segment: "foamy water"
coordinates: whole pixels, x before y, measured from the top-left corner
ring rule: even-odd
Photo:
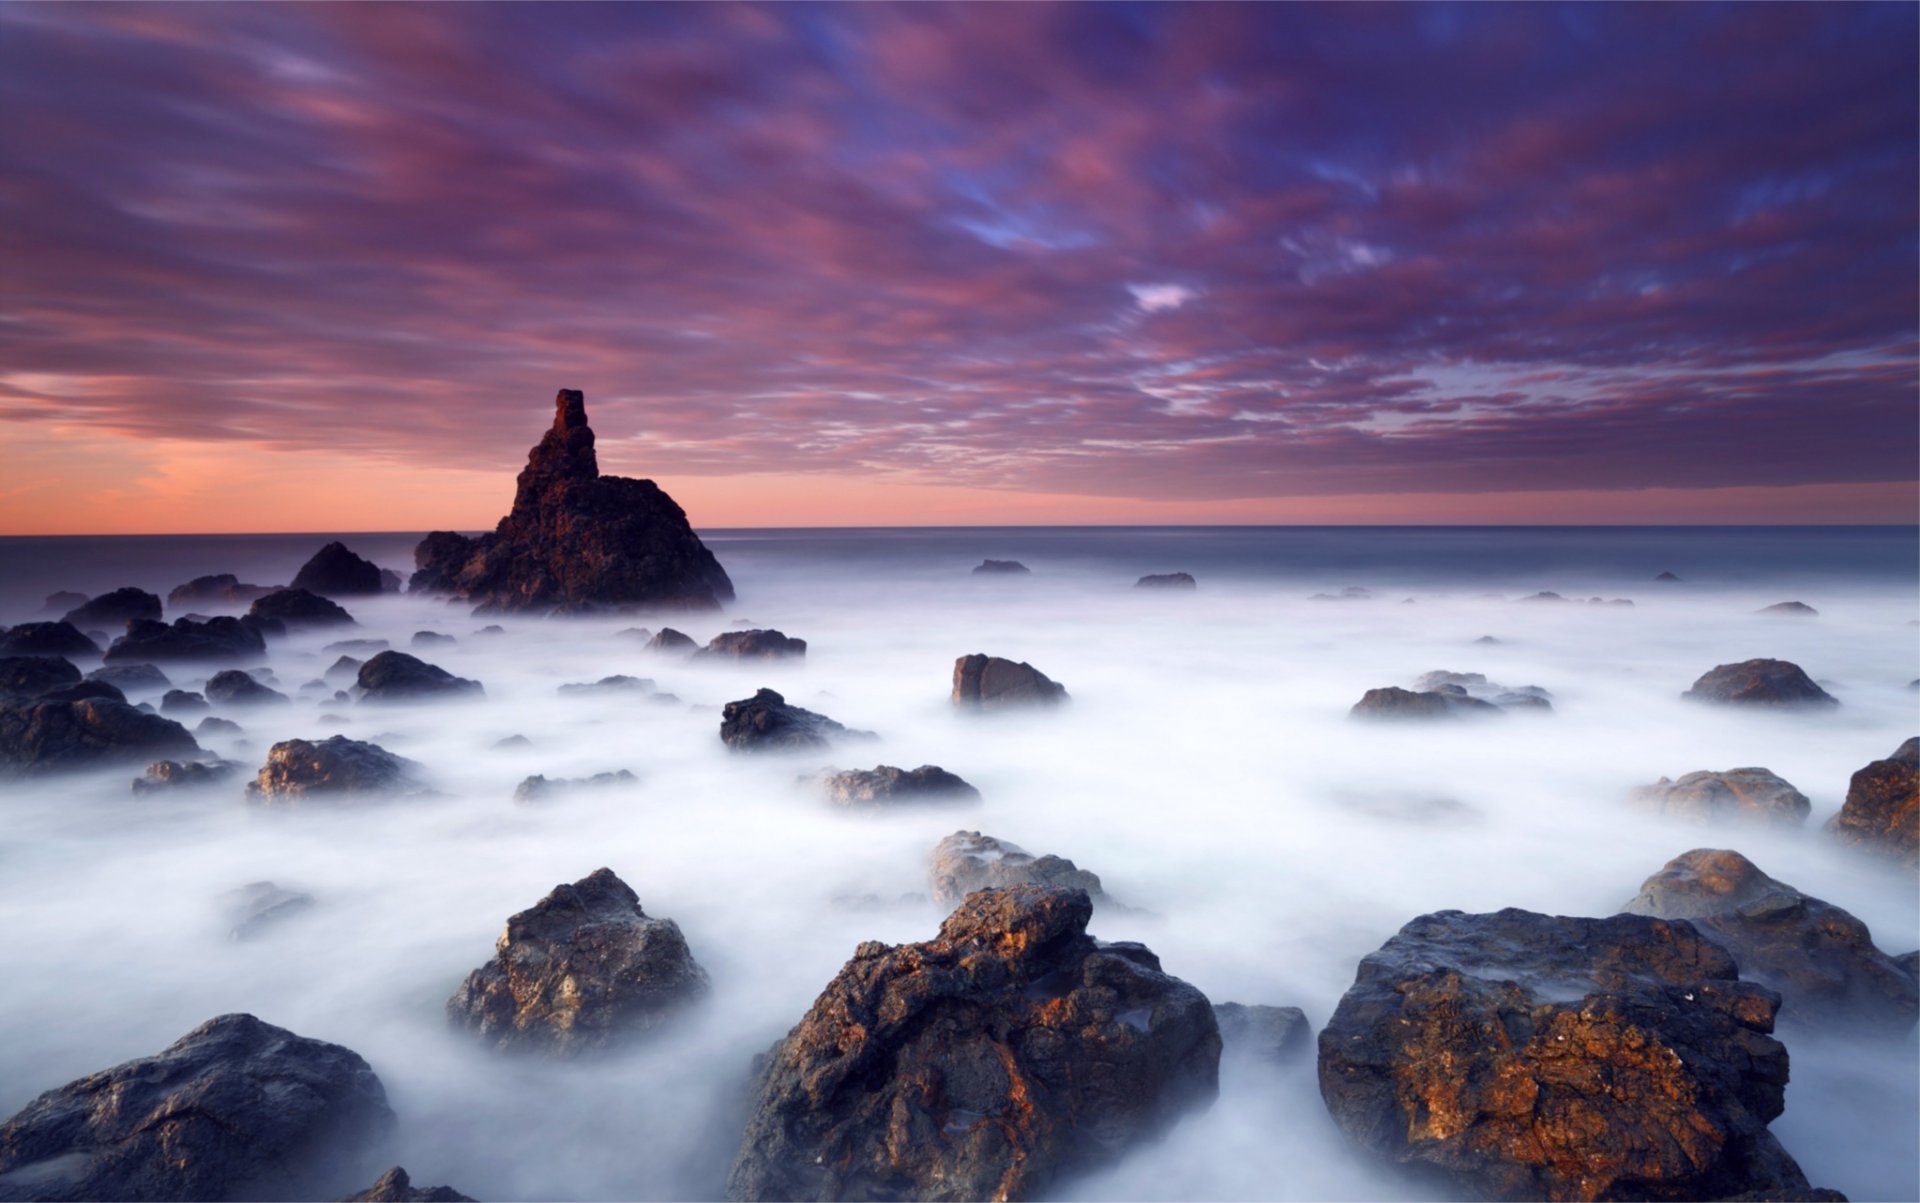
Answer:
[[[972,578],[978,554],[769,555],[714,542],[741,595],[726,614],[665,619],[701,641],[744,620],[809,640],[804,664],[705,665],[651,656],[619,630],[661,619],[511,620],[409,596],[346,602],[362,629],[293,635],[266,657],[292,708],[228,713],[247,734],[203,745],[256,769],[274,740],[346,733],[422,762],[442,796],[342,811],[254,812],[233,788],[133,800],[127,771],[6,784],[0,844],[0,1115],[70,1078],[160,1049],[211,1015],[235,1010],[355,1049],[373,1063],[402,1121],[392,1162],[483,1199],[713,1197],[734,1148],[747,1063],[793,1024],[862,940],[925,940],[943,916],[925,897],[927,852],[960,827],[1075,859],[1128,908],[1097,913],[1095,935],[1141,941],[1214,1000],[1301,1006],[1318,1029],[1368,953],[1415,915],[1443,908],[1613,914],[1667,859],[1696,846],[1736,847],[1771,875],[1856,913],[1893,954],[1920,944],[1915,880],[1831,845],[1818,830],[1843,800],[1849,776],[1919,728],[1914,580],[1901,572],[1805,574],[1792,560],[1671,587],[1614,566],[1434,571],[1383,560],[1362,571],[1204,573],[1201,542],[1080,548],[1064,536],[1041,555],[1014,545],[1031,578]],[[566,1064],[493,1054],[447,1028],[442,1006],[467,972],[487,959],[506,916],[604,864],[635,887],[648,914],[676,919],[715,986],[708,1005],[629,1053]],[[1218,1102],[1160,1143],[1062,1191],[1083,1198],[1388,1198],[1409,1190],[1349,1150],[1323,1110],[1309,1057],[1281,1070],[1227,1063]],[[1861,1198],[1914,1198],[1920,1170],[1920,1044],[1821,1040],[1787,1030],[1794,1080],[1775,1130],[1815,1182]],[[1814,800],[1799,830],[1695,827],[1633,811],[1624,794],[1663,775],[1747,765],[1770,767]],[[296,694],[335,658],[326,642],[378,637],[486,686],[484,703],[357,708]],[[1434,668],[1551,690],[1555,714],[1428,728],[1356,724],[1346,712],[1368,687],[1404,684]],[[979,787],[983,804],[862,817],[836,814],[795,779],[820,767],[939,764]],[[882,739],[821,756],[731,755],[717,738],[720,705],[764,686]],[[1796,661],[1844,703],[1830,715],[1730,713],[1681,702],[1678,694],[1710,666],[1763,655]],[[969,718],[948,702],[953,658],[973,651],[1027,660],[1069,688],[1073,702],[1056,712]],[[219,896],[260,878],[312,894],[318,905],[244,943],[227,942]],[[510,800],[527,774],[574,778],[617,768],[639,774],[636,787],[572,794],[536,809]],[[216,568],[269,584],[290,574],[266,558],[101,576],[160,588]],[[651,678],[681,706],[624,696],[558,697],[556,687],[617,673]],[[1202,582],[1194,594],[1135,593],[1133,576],[1192,567]],[[1513,601],[1540,588],[1634,598],[1632,608]],[[1751,611],[1793,597],[1818,607],[1817,619],[1762,618]],[[1313,602],[1307,595],[1359,582],[1375,590],[1371,601]],[[410,649],[417,629],[456,635],[454,646]],[[197,688],[210,670],[165,666],[177,687]],[[532,748],[492,750],[518,733]]]

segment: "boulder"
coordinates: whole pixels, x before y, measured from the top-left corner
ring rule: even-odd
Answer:
[[[507,634],[506,629],[498,624],[489,624],[472,632],[477,636],[497,636]],[[642,631],[640,636],[642,639],[646,638],[648,633]],[[623,636],[629,632],[622,631]]]
[[[390,642],[384,639],[349,639],[334,642],[324,645],[321,650],[324,654],[332,654],[366,656],[390,649]]]
[[[157,1055],[139,1058],[44,1093],[0,1127],[0,1200],[215,1200],[325,1197],[366,1171],[360,1167],[389,1137],[396,1122],[381,1083],[362,1057],[343,1047],[301,1037],[246,1014],[228,1014],[203,1024]]]
[[[416,549],[411,590],[453,593],[491,611],[622,609],[638,607],[712,610],[734,597],[729,577],[692,529],[680,507],[652,481],[600,475],[582,392],[563,389],[557,396],[554,424],[535,448],[519,477],[513,508],[492,533],[470,538],[450,532],[432,532]]]
[[[493,959],[471,973],[446,1006],[449,1022],[499,1049],[569,1057],[601,1051],[654,1028],[709,991],[707,974],[694,960],[676,923],[646,916],[634,891],[610,870],[603,867],[578,882],[560,885],[534,906],[509,918]]]
[[[85,603],[88,599],[87,594],[71,591],[56,591],[45,598],[41,611],[41,615],[52,616],[62,615]]]
[[[1003,575],[1012,574],[1016,575],[1029,574],[1030,570],[1023,564],[1017,561],[1005,560],[984,559],[981,564],[972,569],[972,574]]]
[[[563,696],[585,696],[615,694],[630,694],[645,695],[654,693],[656,688],[654,680],[623,675],[613,675],[588,683],[570,683],[559,686],[557,692]]]
[[[1874,946],[1868,927],[1849,912],[1769,877],[1739,852],[1698,848],[1673,859],[1644,883],[1639,894],[1624,906],[1626,913],[1687,921],[1732,955],[1742,976],[1779,990],[1783,999],[1781,1018],[1824,1029],[1855,1028],[1903,1037],[1920,1019],[1920,986],[1911,972]]]
[[[1787,601],[1766,606],[1755,612],[1760,614],[1789,617],[1809,617],[1818,615],[1818,610],[1800,601]]]
[[[266,594],[274,591],[279,587],[242,583],[233,573],[201,576],[174,588],[167,597],[168,608],[175,609],[201,605],[245,605]]]
[[[379,567],[356,554],[336,540],[325,545],[300,568],[289,588],[327,597],[376,596],[385,591]]]
[[[1746,707],[1815,708],[1836,706],[1839,702],[1812,681],[1799,666],[1782,660],[1756,659],[1734,664],[1720,665],[1702,676],[1681,696],[1688,700]]]
[[[134,620],[158,620],[162,614],[162,603],[158,596],[134,587],[125,587],[95,597],[67,612],[62,621],[82,630],[97,627],[112,630],[123,629]]]
[[[224,908],[229,925],[228,938],[234,942],[254,938],[269,928],[311,908],[315,902],[310,895],[285,889],[270,881],[252,882],[229,893],[224,901]]]
[[[287,704],[291,701],[285,694],[264,685],[242,670],[228,669],[217,673],[207,681],[203,693],[210,703],[228,706],[252,706],[264,704]]]
[[[1417,691],[1442,693],[1458,697],[1462,696],[1486,702],[1506,710],[1541,713],[1552,713],[1551,694],[1542,687],[1531,685],[1512,687],[1489,681],[1484,674],[1436,670],[1421,675],[1413,684]]]
[[[787,703],[782,695],[772,689],[760,688],[751,698],[729,702],[723,708],[719,736],[729,749],[736,751],[790,751],[826,748],[834,741],[847,738],[872,738],[872,733],[849,729],[826,716]]]
[[[704,658],[771,659],[804,658],[807,647],[806,640],[789,637],[777,630],[750,629],[726,632],[713,637],[699,655]]]
[[[1910,869],[1920,867],[1920,740],[1909,738],[1887,759],[1876,761],[1853,773],[1843,808],[1828,823],[1825,830],[1840,842],[1887,856]]]
[[[239,724],[225,718],[209,716],[201,720],[194,729],[196,736],[203,738],[212,736],[227,737],[236,737],[245,733]]]
[[[513,797],[514,802],[529,804],[551,802],[563,795],[577,791],[636,785],[640,779],[628,769],[595,774],[589,777],[569,779],[550,779],[538,774],[527,777],[516,787]]]
[[[336,735],[320,741],[293,739],[274,744],[255,780],[247,785],[248,801],[267,806],[292,806],[309,797],[348,801],[364,796],[418,791],[421,767],[374,744]]]
[[[137,797],[183,789],[201,788],[230,781],[242,771],[239,762],[224,760],[182,762],[168,759],[154,762],[147,766],[144,776],[133,780],[131,793]]]
[[[1101,1167],[1161,1135],[1187,1112],[1210,1103],[1217,1093],[1220,1038],[1212,1008],[1196,988],[1163,972],[1156,956],[1138,944],[1103,945],[1085,933],[1092,905],[1082,891],[1018,886],[972,894],[943,923],[935,940],[909,945],[862,944],[796,1027],[759,1062],[743,1139],[727,1180],[727,1197],[736,1200],[1020,1200],[1041,1197],[1075,1174]]]
[[[67,621],[25,623],[0,631],[0,654],[10,655],[101,656],[102,650],[94,641]]]
[[[1765,1125],[1784,1110],[1787,1050],[1769,1035],[1780,999],[1766,987],[1741,981],[1733,958],[1687,923],[1624,914],[1600,919],[1554,917],[1511,909],[1488,915],[1445,911],[1416,918],[1363,962],[1318,1042],[1321,1096],[1338,1126],[1361,1149],[1426,1177],[1449,1195],[1493,1200],[1722,1199],[1757,1191],[1804,1199],[1807,1179]]]
[[[108,698],[82,698],[69,700],[34,699],[0,702],[0,776],[33,776],[63,771],[95,768],[200,752],[197,742],[179,723]]]
[[[476,1201],[448,1186],[414,1187],[405,1168],[395,1166],[382,1175],[371,1187],[358,1193],[342,1197],[337,1203],[476,1203]]]
[[[1372,720],[1447,720],[1501,716],[1505,713],[1501,707],[1473,697],[1460,690],[1432,690],[1417,692],[1395,687],[1369,689],[1349,712],[1351,717]]]
[[[654,652],[689,654],[698,650],[698,644],[690,637],[670,627],[663,627],[660,631],[649,638],[645,644],[645,649]]]
[[[1029,664],[981,654],[972,654],[956,658],[953,671],[952,701],[955,705],[977,709],[1058,704],[1067,700],[1068,694],[1064,686],[1051,680]]]
[[[824,773],[815,779],[828,801],[838,807],[849,810],[880,810],[900,805],[974,803],[981,801],[979,791],[958,776],[937,766],[923,765],[911,771],[888,765],[880,765],[871,770],[852,770]]]
[[[116,639],[104,654],[106,662],[174,662],[181,661],[226,662],[255,658],[266,653],[265,638],[258,624],[227,616],[201,620],[179,618],[169,625],[154,621],[137,621],[130,624],[126,635]]]
[[[45,655],[11,655],[0,658],[0,699],[20,699],[37,697],[50,691],[79,683],[83,679],[79,669],[64,657]]]
[[[164,714],[194,715],[204,713],[212,708],[200,692],[170,689],[163,695],[160,705],[160,711]]]
[[[403,652],[388,650],[375,655],[360,667],[356,680],[363,701],[375,702],[477,698],[485,694],[480,682],[457,677],[443,669]]]
[[[1715,822],[1730,819],[1754,820],[1790,826],[1803,825],[1812,807],[1809,799],[1792,785],[1763,767],[1744,767],[1722,771],[1694,771],[1674,781],[1662,776],[1657,783],[1636,788],[1630,798],[1637,806],[1659,813],[1696,822]]]
[[[1135,588],[1192,590],[1198,586],[1193,576],[1185,572],[1175,572],[1166,574],[1156,574],[1143,576],[1136,581]]]
[[[248,609],[248,616],[264,623],[277,622],[290,629],[356,625],[352,615],[344,608],[322,595],[296,587],[271,592],[256,599]]]
[[[1311,1026],[1300,1008],[1287,1006],[1247,1005],[1229,1002],[1214,1005],[1214,1009],[1226,1054],[1270,1062],[1288,1062],[1306,1058],[1312,1043]]]
[[[107,682],[84,680],[79,682],[53,688],[38,695],[33,700],[37,702],[65,702],[96,699],[102,699],[126,704],[127,699],[122,691]]]
[[[86,680],[108,683],[125,692],[148,692],[167,689],[172,685],[168,677],[156,666],[149,664],[122,664],[118,665],[104,665],[86,674]]]
[[[414,633],[410,640],[410,646],[421,648],[439,646],[451,646],[457,643],[456,637],[448,634],[426,630],[422,630]]]
[[[1081,891],[1096,903],[1107,902],[1098,875],[1078,868],[1071,860],[1049,854],[1035,857],[1019,847],[975,831],[958,831],[942,840],[933,851],[930,862],[930,890],[936,904],[951,908],[974,891],[1018,885],[1033,885]]]
[[[341,655],[323,672],[324,678],[335,681],[346,680],[357,680],[359,670],[365,662],[348,655]]]

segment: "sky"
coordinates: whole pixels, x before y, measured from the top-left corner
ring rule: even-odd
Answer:
[[[1820,4],[1153,5],[0,4],[0,534],[485,528],[500,516],[559,387],[585,389],[604,470],[658,479],[702,526],[1216,522],[1915,522],[1920,488],[1920,5]]]

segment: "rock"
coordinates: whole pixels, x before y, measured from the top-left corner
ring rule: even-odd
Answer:
[[[124,587],[95,597],[66,613],[61,620],[79,629],[99,626],[110,630],[124,628],[134,620],[158,620],[162,614],[162,603],[158,596],[135,587]]]
[[[516,750],[534,747],[532,741],[522,734],[516,734],[500,739],[491,745],[494,750]]]
[[[1826,832],[1842,843],[1888,856],[1909,869],[1920,867],[1920,740],[1909,738],[1887,759],[1876,761],[1853,773],[1843,808],[1826,824]]]
[[[263,766],[247,788],[249,801],[265,805],[295,805],[302,799],[318,796],[345,801],[369,795],[417,791],[421,766],[373,744],[336,735],[320,741],[296,739],[274,743]]]
[[[0,699],[9,698],[21,699],[36,697],[50,691],[79,683],[83,679],[79,669],[64,657],[43,655],[11,655],[0,658]]]
[[[203,719],[194,729],[196,735],[203,738],[211,736],[229,737],[242,735],[244,731],[239,724],[225,718],[209,716]]]
[[[1320,1091],[1336,1123],[1356,1145],[1386,1160],[1440,1180],[1439,1190],[1469,1198],[1567,1200],[1618,1198],[1723,1199],[1749,1191],[1806,1192],[1809,1184],[1765,1124],[1783,1112],[1789,1058],[1770,1034],[1780,996],[1740,979],[1733,958],[1687,923],[1627,915],[1598,919],[1554,917],[1510,909],[1492,915],[1445,911],[1416,918],[1366,959],[1318,1041]]]
[[[336,681],[344,679],[357,679],[359,670],[365,662],[348,655],[341,655],[325,670],[323,676],[327,679]]]
[[[1077,868],[1071,860],[1048,854],[1036,858],[1017,846],[974,831],[958,831],[940,841],[932,853],[930,868],[931,893],[936,904],[950,908],[977,890],[1018,885],[1031,885],[1082,891],[1098,904],[1107,901],[1097,874]]]
[[[652,694],[656,687],[652,680],[624,675],[612,675],[590,683],[570,683],[559,686],[557,692],[564,696],[619,694]]]
[[[1702,823],[1732,819],[1756,820],[1790,826],[1804,823],[1811,809],[1810,800],[1787,782],[1763,767],[1743,767],[1720,772],[1704,771],[1689,772],[1676,781],[1663,777],[1657,783],[1635,789],[1630,798],[1635,804],[1665,815]]]
[[[448,1186],[414,1187],[404,1168],[396,1166],[384,1173],[369,1189],[342,1198],[337,1203],[476,1203],[476,1201]]]
[[[446,1005],[449,1022],[499,1049],[535,1051],[566,1057],[601,1051],[654,1028],[709,991],[707,974],[694,960],[676,923],[646,916],[634,891],[610,870],[603,867],[578,882],[559,886],[534,906],[509,918],[493,959],[472,973]]]
[[[1501,707],[1460,692],[1435,690],[1416,692],[1396,687],[1369,689],[1349,712],[1351,717],[1373,720],[1444,720],[1498,716],[1504,714]]]
[[[233,779],[243,768],[238,762],[224,760],[183,762],[171,760],[160,760],[148,765],[142,778],[133,779],[131,793],[137,797],[158,793],[216,785]]]
[[[1787,601],[1766,606],[1755,612],[1759,614],[1798,617],[1818,616],[1818,610],[1799,601]]]
[[[1304,1058],[1311,1046],[1311,1028],[1301,1008],[1231,1003],[1221,1003],[1213,1006],[1226,1054],[1247,1056],[1270,1062],[1286,1062]]]
[[[285,889],[270,881],[252,882],[229,893],[225,900],[225,911],[229,924],[228,939],[234,941],[246,940],[259,935],[268,928],[311,908],[315,904],[311,895]]]
[[[973,894],[946,919],[934,941],[908,945],[862,944],[796,1027],[759,1063],[746,1129],[726,1186],[731,1200],[1028,1199],[1044,1196],[1073,1174],[1101,1167],[1162,1134],[1187,1112],[1214,1100],[1221,1041],[1212,1009],[1197,989],[1162,972],[1157,957],[1138,944],[1103,945],[1085,934],[1092,904],[1081,891],[1018,886]]]
[[[108,683],[124,692],[148,692],[167,689],[171,684],[169,678],[156,666],[149,664],[125,664],[121,665],[104,665],[86,674],[86,680]]]
[[[981,654],[961,656],[954,663],[952,701],[957,706],[976,708],[997,708],[1010,706],[1055,705],[1066,701],[1068,696],[1064,686],[1051,680],[1029,664]]]
[[[1521,602],[1538,603],[1562,603],[1569,600],[1556,592],[1548,591],[1543,591],[1520,599]]]
[[[285,694],[261,684],[246,672],[236,669],[228,669],[216,674],[205,684],[204,693],[209,702],[229,706],[251,706],[265,704],[287,704],[291,701]]]
[[[227,662],[258,657],[265,653],[265,640],[259,626],[233,617],[222,616],[199,621],[187,618],[176,619],[170,626],[156,621],[137,621],[129,625],[127,634],[115,640],[103,656],[107,662],[156,662],[197,661]]]
[[[691,653],[697,650],[698,646],[692,638],[672,628],[662,628],[659,632],[651,637],[645,645],[646,650],[671,653]]]
[[[200,692],[171,689],[164,694],[160,706],[160,713],[190,715],[207,712],[211,707]]]
[[[349,612],[326,597],[300,588],[290,588],[269,593],[255,600],[248,611],[248,617],[266,622],[279,622],[289,629],[357,625]]]
[[[630,770],[597,773],[589,777],[572,779],[550,779],[538,774],[527,777],[517,786],[513,796],[515,803],[536,804],[554,801],[559,796],[581,790],[636,785],[639,779]]]
[[[25,623],[6,629],[0,635],[0,654],[11,655],[100,656],[102,648],[67,621]]]
[[[348,639],[327,644],[320,650],[324,653],[330,654],[366,656],[390,649],[390,643],[384,639]]]
[[[984,574],[996,575],[1017,574],[1027,574],[1031,571],[1023,564],[1017,561],[1005,560],[984,559],[981,564],[972,569],[972,573],[977,575]]]
[[[880,810],[899,805],[973,803],[981,801],[979,791],[956,775],[936,766],[923,765],[909,772],[886,764],[870,770],[850,770],[822,774],[814,780],[832,805],[849,810]]]
[[[85,604],[88,599],[87,594],[71,591],[56,591],[46,597],[41,611],[42,615],[55,616],[64,614],[81,605]]]
[[[410,646],[417,647],[450,646],[458,642],[454,636],[432,631],[422,630],[414,633],[410,640]]]
[[[377,595],[386,591],[377,566],[352,552],[336,540],[327,544],[304,564],[293,579],[290,589],[328,597],[344,597]]]
[[[1474,645],[1484,645],[1489,646],[1501,644],[1503,641],[1496,638],[1490,635],[1484,635],[1473,640]]]
[[[215,574],[195,578],[191,581],[174,588],[168,595],[167,604],[172,609],[211,604],[245,605],[274,590],[278,587],[243,583],[233,574]]]
[[[1371,591],[1363,587],[1345,587],[1339,594],[1317,593],[1310,596],[1308,600],[1323,601],[1343,601],[1370,600],[1374,597]]]
[[[653,638],[653,633],[650,629],[642,627],[627,627],[616,632],[616,637],[646,644]]]
[[[114,765],[200,752],[197,741],[178,723],[108,698],[42,699],[0,702],[0,776],[20,777]]]
[[[1839,702],[1812,681],[1799,666],[1780,660],[1757,659],[1735,664],[1721,665],[1700,677],[1682,697],[1688,700],[1749,707],[1809,708],[1835,706]]]
[[[750,629],[726,632],[713,637],[699,655],[703,657],[728,657],[738,659],[767,659],[804,658],[808,646],[805,640],[789,637],[777,630]]]
[[[443,669],[405,653],[390,650],[378,653],[359,667],[357,683],[363,701],[378,702],[430,699],[478,698],[485,694],[480,682],[457,677]]]
[[[770,689],[760,688],[751,698],[729,702],[723,708],[719,738],[734,751],[802,750],[828,747],[833,741],[845,738],[872,738],[872,733],[852,730],[825,716],[787,703],[782,695]]]
[[[1144,575],[1136,581],[1135,588],[1171,589],[1191,590],[1198,586],[1194,577],[1184,571],[1165,574]]]
[[[38,702],[65,702],[96,699],[102,699],[126,704],[127,699],[122,691],[106,682],[84,680],[80,682],[50,689],[38,695],[34,700]]]
[[[1552,713],[1551,694],[1541,687],[1532,685],[1510,687],[1489,681],[1483,674],[1436,670],[1421,675],[1414,683],[1416,690],[1462,696],[1490,703],[1503,709],[1545,713]]]
[[[1653,581],[1665,583],[1679,583],[1682,579],[1670,571],[1663,571],[1653,578]]]
[[[468,538],[449,532],[434,532],[417,547],[411,589],[452,593],[494,611],[651,607],[712,610],[735,595],[728,576],[691,528],[682,509],[652,481],[600,475],[582,392],[563,389],[556,399],[556,418],[519,476],[514,507],[491,534]]]
[[[1698,848],[1675,858],[1644,883],[1639,894],[1623,908],[1627,913],[1688,921],[1732,955],[1742,976],[1779,990],[1784,1000],[1780,1018],[1828,1028],[1855,1027],[1900,1037],[1913,1029],[1920,1014],[1920,985],[1904,967],[1874,946],[1867,926],[1848,912],[1769,877],[1738,852]]]
[[[157,1055],[137,1059],[46,1092],[0,1127],[0,1199],[79,1200],[209,1200],[325,1197],[341,1176],[359,1176],[359,1164],[390,1136],[395,1120],[380,1082],[363,1058],[343,1047],[301,1037],[245,1014],[228,1014],[203,1024]]]

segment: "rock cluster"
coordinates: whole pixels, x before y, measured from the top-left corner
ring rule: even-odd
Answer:
[[[975,891],[1017,885],[1033,885],[1082,891],[1095,902],[1106,901],[1098,875],[1078,868],[1071,860],[1049,854],[1035,857],[1019,847],[975,831],[958,831],[942,840],[932,852],[930,867],[931,892],[936,903],[950,908]]]
[[[24,623],[4,630],[0,635],[0,654],[9,655],[100,656],[102,650],[93,640],[66,621]]]
[[[1540,686],[1530,685],[1511,687],[1489,681],[1484,674],[1436,670],[1421,675],[1414,683],[1415,690],[1426,692],[1438,692],[1458,697],[1467,697],[1492,704],[1508,710],[1552,712],[1551,694]]]
[[[178,722],[137,709],[123,701],[97,697],[59,700],[45,698],[0,702],[0,776],[30,776],[199,753],[198,743]]]
[[[778,630],[761,630],[755,629],[724,632],[713,637],[699,655],[703,657],[719,657],[739,659],[803,659],[808,648],[805,640],[786,636]]]
[[[1369,689],[1349,712],[1351,717],[1373,720],[1405,720],[1426,721],[1502,716],[1505,712],[1501,707],[1473,697],[1459,689],[1415,691],[1394,687]]]
[[[201,761],[160,760],[148,765],[143,776],[133,780],[131,792],[138,796],[211,786],[231,780],[241,771],[242,766],[237,762],[225,760]]]
[[[1875,761],[1853,774],[1843,809],[1829,821],[1826,831],[1843,843],[1884,855],[1910,869],[1920,867],[1920,739],[1908,739],[1887,759]]]
[[[248,617],[265,624],[278,623],[289,629],[355,625],[355,620],[347,610],[325,596],[297,587],[267,593],[254,600],[248,611]]]
[[[772,689],[760,688],[751,698],[728,702],[723,709],[719,735],[727,747],[736,751],[794,751],[826,748],[837,740],[848,738],[871,738],[871,733],[850,729],[826,716],[787,703],[782,695]]]
[[[542,775],[532,775],[521,781],[514,791],[513,800],[527,805],[552,801],[566,794],[580,791],[633,785],[638,783],[638,777],[628,769],[595,774],[589,777],[566,779],[550,779]]]
[[[142,661],[147,662],[203,661],[224,662],[250,659],[265,654],[265,637],[257,624],[228,616],[221,616],[203,620],[179,618],[169,625],[156,621],[141,620],[129,624],[126,634],[115,640],[103,657],[108,662]]]
[[[162,603],[158,596],[134,587],[125,587],[92,598],[63,615],[63,621],[77,628],[101,627],[109,630],[124,629],[128,623],[137,620],[158,620],[162,614]]]
[[[957,657],[953,668],[952,699],[956,706],[981,709],[1034,705],[1054,705],[1068,700],[1066,689],[1029,664],[980,654]]]
[[[63,657],[50,655],[13,655],[0,658],[0,698],[32,698],[80,682],[83,676],[77,667]]]
[[[939,803],[974,803],[980,800],[979,791],[958,776],[937,766],[923,765],[911,771],[888,765],[880,765],[871,770],[847,770],[822,774],[815,780],[829,802],[838,807],[850,810],[876,810],[904,804]]]
[[[1700,677],[1682,697],[1688,700],[1745,707],[1796,708],[1820,708],[1838,705],[1837,701],[1812,681],[1800,667],[1790,662],[1771,659],[1756,659],[1734,664],[1720,665]]]
[[[1636,788],[1630,798],[1637,806],[1672,817],[1698,822],[1715,822],[1730,819],[1754,820],[1792,826],[1804,823],[1812,807],[1809,799],[1789,783],[1763,767],[1744,767],[1720,771],[1695,771],[1674,780],[1662,777],[1657,783]]]

